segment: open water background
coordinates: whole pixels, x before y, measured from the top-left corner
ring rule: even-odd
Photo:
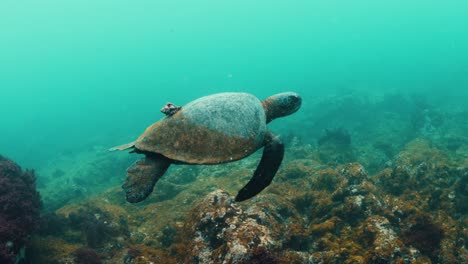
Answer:
[[[414,94],[425,97],[439,107],[457,111],[465,111],[468,91],[468,2],[457,0],[372,1],[368,0],[344,1],[306,0],[244,1],[128,1],[92,0],[72,1],[44,0],[40,1],[0,1],[0,152],[26,167],[40,167],[45,161],[63,153],[77,152],[96,146],[108,147],[133,140],[147,126],[161,117],[159,110],[167,101],[182,105],[203,95],[227,91],[246,91],[263,98],[281,91],[296,91],[304,97],[304,110],[273,126],[279,133],[301,128],[301,123],[308,118],[310,106],[322,98],[352,94],[358,99],[363,94],[377,100],[386,94]]]

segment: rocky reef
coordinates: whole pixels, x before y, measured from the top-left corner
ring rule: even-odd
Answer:
[[[125,171],[127,166],[133,162],[132,157],[123,153],[119,153],[112,155],[103,146],[95,146],[91,148],[86,148],[77,152],[65,152],[60,154],[37,169],[38,181],[38,190],[41,192],[45,211],[53,211],[58,209],[67,204],[73,203],[87,198],[97,193],[104,191],[113,186],[120,184],[122,171]]]
[[[370,175],[364,166],[356,162],[333,166],[320,161],[319,149],[301,144],[292,144],[287,150],[290,154],[270,187],[253,199],[240,203],[234,202],[233,196],[255,167],[258,154],[238,163],[216,166],[184,166],[171,170],[162,181],[160,188],[144,203],[136,205],[126,203],[120,189],[116,187],[94,197],[62,207],[49,217],[54,227],[43,225],[42,232],[34,237],[35,258],[40,263],[83,263],[81,259],[91,259],[89,263],[462,263],[468,262],[466,218],[467,207],[468,160],[461,156],[451,157],[424,139],[415,139],[407,144],[382,170]]]
[[[26,253],[25,248],[28,241],[29,237],[39,222],[39,216],[41,205],[40,194],[36,191],[34,171],[28,170],[24,171],[14,162],[0,155],[0,263],[19,263]]]
[[[120,187],[125,169],[135,157],[120,156],[112,157],[100,149],[59,159],[54,166],[42,168],[40,173],[47,176],[43,187],[48,206],[42,217],[39,231],[33,236],[30,257],[37,263],[123,263],[127,264],[154,263],[172,264],[181,263],[282,263],[468,263],[468,231],[467,227],[468,197],[468,112],[443,110],[425,101],[422,97],[386,96],[379,101],[353,95],[326,99],[321,102],[304,106],[309,115],[297,125],[285,119],[285,127],[298,128],[283,134],[286,145],[285,159],[272,184],[257,196],[245,202],[236,203],[233,197],[250,178],[258,163],[261,153],[256,153],[245,159],[232,163],[208,166],[172,166],[157,184],[153,193],[143,203],[128,204]],[[70,167],[72,160],[87,160]]]

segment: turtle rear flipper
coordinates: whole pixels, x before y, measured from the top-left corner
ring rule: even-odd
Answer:
[[[284,145],[278,136],[272,136],[270,141],[266,144],[264,148],[262,157],[260,162],[253,176],[249,182],[239,191],[234,201],[243,201],[253,197],[263,190],[272,182],[273,178],[278,170],[281,163],[283,159],[284,153]]]
[[[148,155],[143,159],[137,160],[132,166],[127,169],[127,177],[124,184],[122,186],[126,194],[126,200],[131,203],[136,203],[146,199],[147,196],[152,193],[154,187],[156,183],[159,179],[166,171],[171,164],[171,160],[161,155],[154,155],[148,156]]]

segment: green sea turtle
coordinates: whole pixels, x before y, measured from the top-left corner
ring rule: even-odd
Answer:
[[[292,114],[300,108],[302,99],[297,93],[287,92],[271,96],[262,101],[249,93],[220,93],[199,98],[181,107],[168,103],[161,110],[166,116],[146,129],[146,131],[133,142],[109,149],[118,150],[133,149],[132,152],[144,154],[145,158],[136,161],[132,166],[127,169],[127,177],[123,187],[128,202],[135,203],[144,200],[153,190],[154,186],[158,180],[166,171],[171,164],[216,164],[230,162],[245,158],[264,146],[262,158],[252,178],[238,193],[235,200],[242,201],[251,198],[260,192],[270,184],[282,161],[284,153],[284,147],[279,136],[272,134],[265,125],[276,118]]]

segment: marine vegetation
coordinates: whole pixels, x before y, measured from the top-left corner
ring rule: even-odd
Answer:
[[[35,239],[37,248],[48,248],[48,252],[64,252],[60,254],[51,253],[45,257],[61,263],[73,256],[78,248],[87,247],[95,251],[102,263],[331,263],[462,263],[468,261],[468,253],[465,246],[466,228],[466,210],[461,204],[466,201],[466,161],[451,158],[422,139],[416,139],[406,145],[392,161],[392,165],[370,176],[364,166],[356,162],[331,167],[316,160],[318,151],[303,145],[293,145],[288,149],[292,154],[278,173],[276,183],[251,200],[239,204],[231,194],[239,187],[227,179],[245,176],[245,168],[254,169],[256,157],[244,159],[227,170],[221,166],[207,166],[191,173],[203,175],[204,181],[177,182],[182,186],[190,184],[190,188],[181,187],[177,195],[166,200],[153,200],[136,207],[120,198],[120,192],[117,187],[90,199],[63,207],[56,213],[64,216],[70,224],[63,234],[37,235]],[[189,174],[188,166],[170,172],[168,179]]]
[[[100,264],[102,263],[98,254],[93,250],[89,248],[83,247],[84,248],[80,248],[73,252],[74,259],[73,257],[73,259],[74,263],[79,264]]]
[[[14,263],[20,258],[24,257],[26,244],[30,235],[39,223],[39,218],[41,203],[39,193],[36,191],[34,171],[28,170],[24,171],[14,162],[0,155],[0,263]]]

